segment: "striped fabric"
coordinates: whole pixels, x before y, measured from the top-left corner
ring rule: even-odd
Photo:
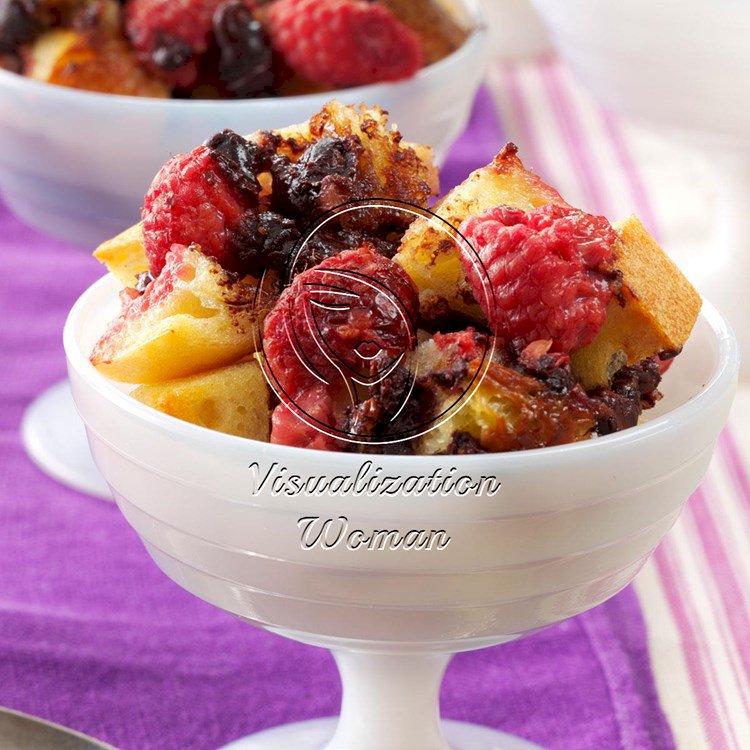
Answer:
[[[671,724],[678,749],[742,750],[750,747],[750,467],[750,434],[744,429],[750,419],[750,392],[740,392],[729,426],[722,436],[708,475],[679,521],[634,584],[646,619],[653,669],[662,706]],[[490,72],[489,87],[506,134],[519,145],[524,162],[561,190],[573,204],[617,219],[635,211],[669,251],[679,246],[681,253],[671,253],[688,274],[697,278],[709,236],[712,199],[708,168],[682,146],[668,143],[633,126],[625,127],[596,104],[559,62],[549,59],[534,63],[497,64]]]

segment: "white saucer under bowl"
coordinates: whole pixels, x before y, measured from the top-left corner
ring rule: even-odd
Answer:
[[[54,385],[37,397],[26,410],[21,427],[21,438],[27,454],[42,471],[65,486],[94,497],[111,501],[111,494],[107,485],[93,461],[89,447],[84,425],[76,411],[70,390],[69,382],[65,380]]]

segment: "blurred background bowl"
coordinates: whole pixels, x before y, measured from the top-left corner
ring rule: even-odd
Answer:
[[[745,351],[750,351],[750,297],[747,293],[747,280],[750,275],[750,241],[747,230],[747,207],[750,203],[750,98],[747,93],[750,76],[750,4],[736,0],[708,3],[697,0],[663,0],[658,3],[642,0],[617,3],[577,0],[561,3],[554,0],[533,0],[560,54],[575,74],[605,106],[628,119],[648,127],[662,138],[675,139],[690,156],[695,151],[704,155],[714,179],[715,206],[705,205],[714,231],[691,261],[691,276],[698,289],[727,315]],[[743,359],[742,378],[750,381],[750,358]],[[691,219],[688,208],[675,205],[675,212],[684,212],[686,223]]]
[[[626,3],[610,3],[593,0],[571,0],[563,4],[555,0],[534,0],[558,50],[574,72],[604,104],[629,117],[675,130],[681,129],[745,139],[750,132],[750,102],[745,85],[750,68],[750,4],[737,0],[709,3],[697,1],[663,0],[657,4],[648,0],[631,0]]]
[[[531,58],[551,51],[551,43],[545,27],[532,5],[531,0],[482,0],[490,27],[490,56],[496,59],[513,60]]]
[[[219,130],[230,128],[245,135],[260,129],[275,129],[306,120],[332,97],[351,104],[377,104],[388,111],[406,139],[432,145],[439,162],[466,125],[472,102],[484,72],[486,56],[486,22],[480,0],[452,0],[451,12],[469,32],[466,42],[451,55],[421,70],[414,78],[399,83],[379,84],[320,94],[249,100],[163,100],[94,93],[51,85],[0,70],[0,191],[10,208],[29,225],[74,244],[91,248],[137,221],[144,194],[156,172],[172,154],[188,151]]]

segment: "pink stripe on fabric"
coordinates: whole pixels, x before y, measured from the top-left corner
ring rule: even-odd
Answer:
[[[606,189],[595,168],[585,142],[585,135],[582,128],[573,102],[569,100],[560,77],[559,66],[552,60],[540,63],[540,70],[545,88],[559,123],[571,149],[572,156],[582,178],[581,182],[587,197],[588,209],[600,214],[607,213]]]
[[[658,222],[651,206],[645,186],[626,145],[621,129],[616,122],[612,113],[606,111],[602,113],[604,123],[616,153],[630,184],[637,210],[647,224],[650,230],[658,240],[661,233]],[[719,449],[728,467],[733,480],[745,505],[750,507],[750,476],[739,452],[731,427],[726,427],[720,436],[718,443]]]
[[[732,431],[727,427],[719,437],[719,446],[721,450],[733,481],[739,492],[741,498],[745,506],[750,508],[750,476],[744,463]]]
[[[719,692],[716,675],[709,655],[706,650],[696,615],[689,596],[684,597],[680,595],[681,586],[679,569],[674,559],[669,543],[664,543],[657,551],[653,558],[662,581],[666,598],[677,624],[682,644],[682,649],[701,715],[712,750],[724,750],[728,748],[737,748],[736,739],[732,736],[731,741],[725,733],[722,722],[709,687],[709,681],[713,684],[719,697],[722,713],[726,718],[727,712]]]
[[[714,666],[705,647],[700,622],[688,596],[680,597],[679,590],[688,591],[687,583],[682,576],[668,546],[664,545],[655,556],[656,567],[663,581],[667,600],[677,623],[693,688],[713,750],[738,746],[719,687]],[[575,113],[575,103],[568,98],[565,85],[554,64],[546,63],[541,67],[547,91],[554,104],[557,116],[573,151],[596,210],[603,211],[606,203],[606,185],[593,171],[578,117]],[[657,225],[647,193],[636,167],[614,122],[610,120],[606,129],[631,186],[638,210],[655,230]],[[727,735],[721,719],[723,714],[732,734]],[[708,688],[708,679],[715,686],[716,700]],[[700,651],[700,658],[695,651]]]
[[[692,497],[690,507],[701,544],[709,564],[712,579],[722,601],[722,614],[729,627],[730,637],[740,658],[745,679],[750,678],[750,652],[741,645],[750,641],[750,621],[747,616],[746,601],[737,573],[727,553],[715,520],[715,515],[721,511],[711,499],[714,494],[712,486],[708,480],[704,480],[703,484]],[[744,690],[740,690],[746,712],[750,713],[750,703]],[[742,681],[742,676],[732,661],[733,671],[738,682]]]
[[[609,136],[616,156],[628,181],[634,200],[637,212],[649,230],[657,239],[661,233],[658,221],[654,212],[642,179],[629,153],[620,128],[610,111],[602,110],[602,119],[605,129]]]
[[[547,173],[545,161],[540,151],[518,78],[517,67],[515,63],[509,63],[503,66],[503,76],[514,113],[517,118],[523,140],[521,144],[523,153],[529,153],[528,167],[543,177]]]

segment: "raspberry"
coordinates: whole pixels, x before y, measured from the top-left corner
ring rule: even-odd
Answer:
[[[202,145],[187,154],[174,156],[158,173],[145,197],[142,214],[145,249],[152,275],[157,276],[163,268],[165,256],[173,244],[198,244],[205,255],[214,257],[223,266],[233,271],[235,259],[230,248],[234,232],[246,211],[252,204],[252,196],[249,190],[244,190],[229,179],[216,152]]]
[[[488,349],[488,343],[486,335],[476,331],[472,326],[463,331],[448,333],[436,333],[433,338],[436,345],[442,352],[451,348],[460,359],[467,362],[472,362],[482,359],[485,355]]]
[[[186,88],[194,84],[198,75],[197,58],[206,53],[212,41],[212,21],[215,13],[226,0],[127,0],[125,8],[125,24],[126,32],[142,62],[165,74],[175,86]],[[248,0],[247,7],[254,7]]]
[[[281,295],[275,307],[265,318],[263,341],[267,370],[287,399],[292,400],[312,385],[322,382],[333,388],[342,388],[343,380],[366,384],[379,376],[407,352],[414,348],[416,341],[414,325],[418,308],[418,297],[412,282],[400,266],[378,254],[372,246],[365,245],[359,249],[347,250],[298,275]]]
[[[328,389],[323,384],[317,384],[304,391],[296,397],[294,405],[280,404],[272,412],[270,443],[322,450],[330,450],[343,449],[346,444],[327,433],[327,430],[336,428],[336,420],[334,401]]]
[[[553,351],[568,353],[591,342],[605,321],[607,306],[611,297],[611,275],[607,268],[617,236],[606,218],[590,215],[576,209],[549,204],[528,212],[506,206],[495,207],[481,215],[469,218],[461,225],[461,232],[474,247],[487,272],[487,277],[477,268],[475,256],[467,248],[462,251],[462,262],[475,296],[488,318],[493,332],[507,345],[517,339],[527,344],[539,339],[551,339]],[[488,300],[486,285],[488,276],[494,299]]]
[[[382,5],[361,0],[278,0],[269,7],[268,26],[274,46],[281,52],[289,66],[300,75],[315,83],[340,87],[346,87],[407,78],[415,74],[422,65],[423,53],[417,34],[398,20],[390,10]]]

